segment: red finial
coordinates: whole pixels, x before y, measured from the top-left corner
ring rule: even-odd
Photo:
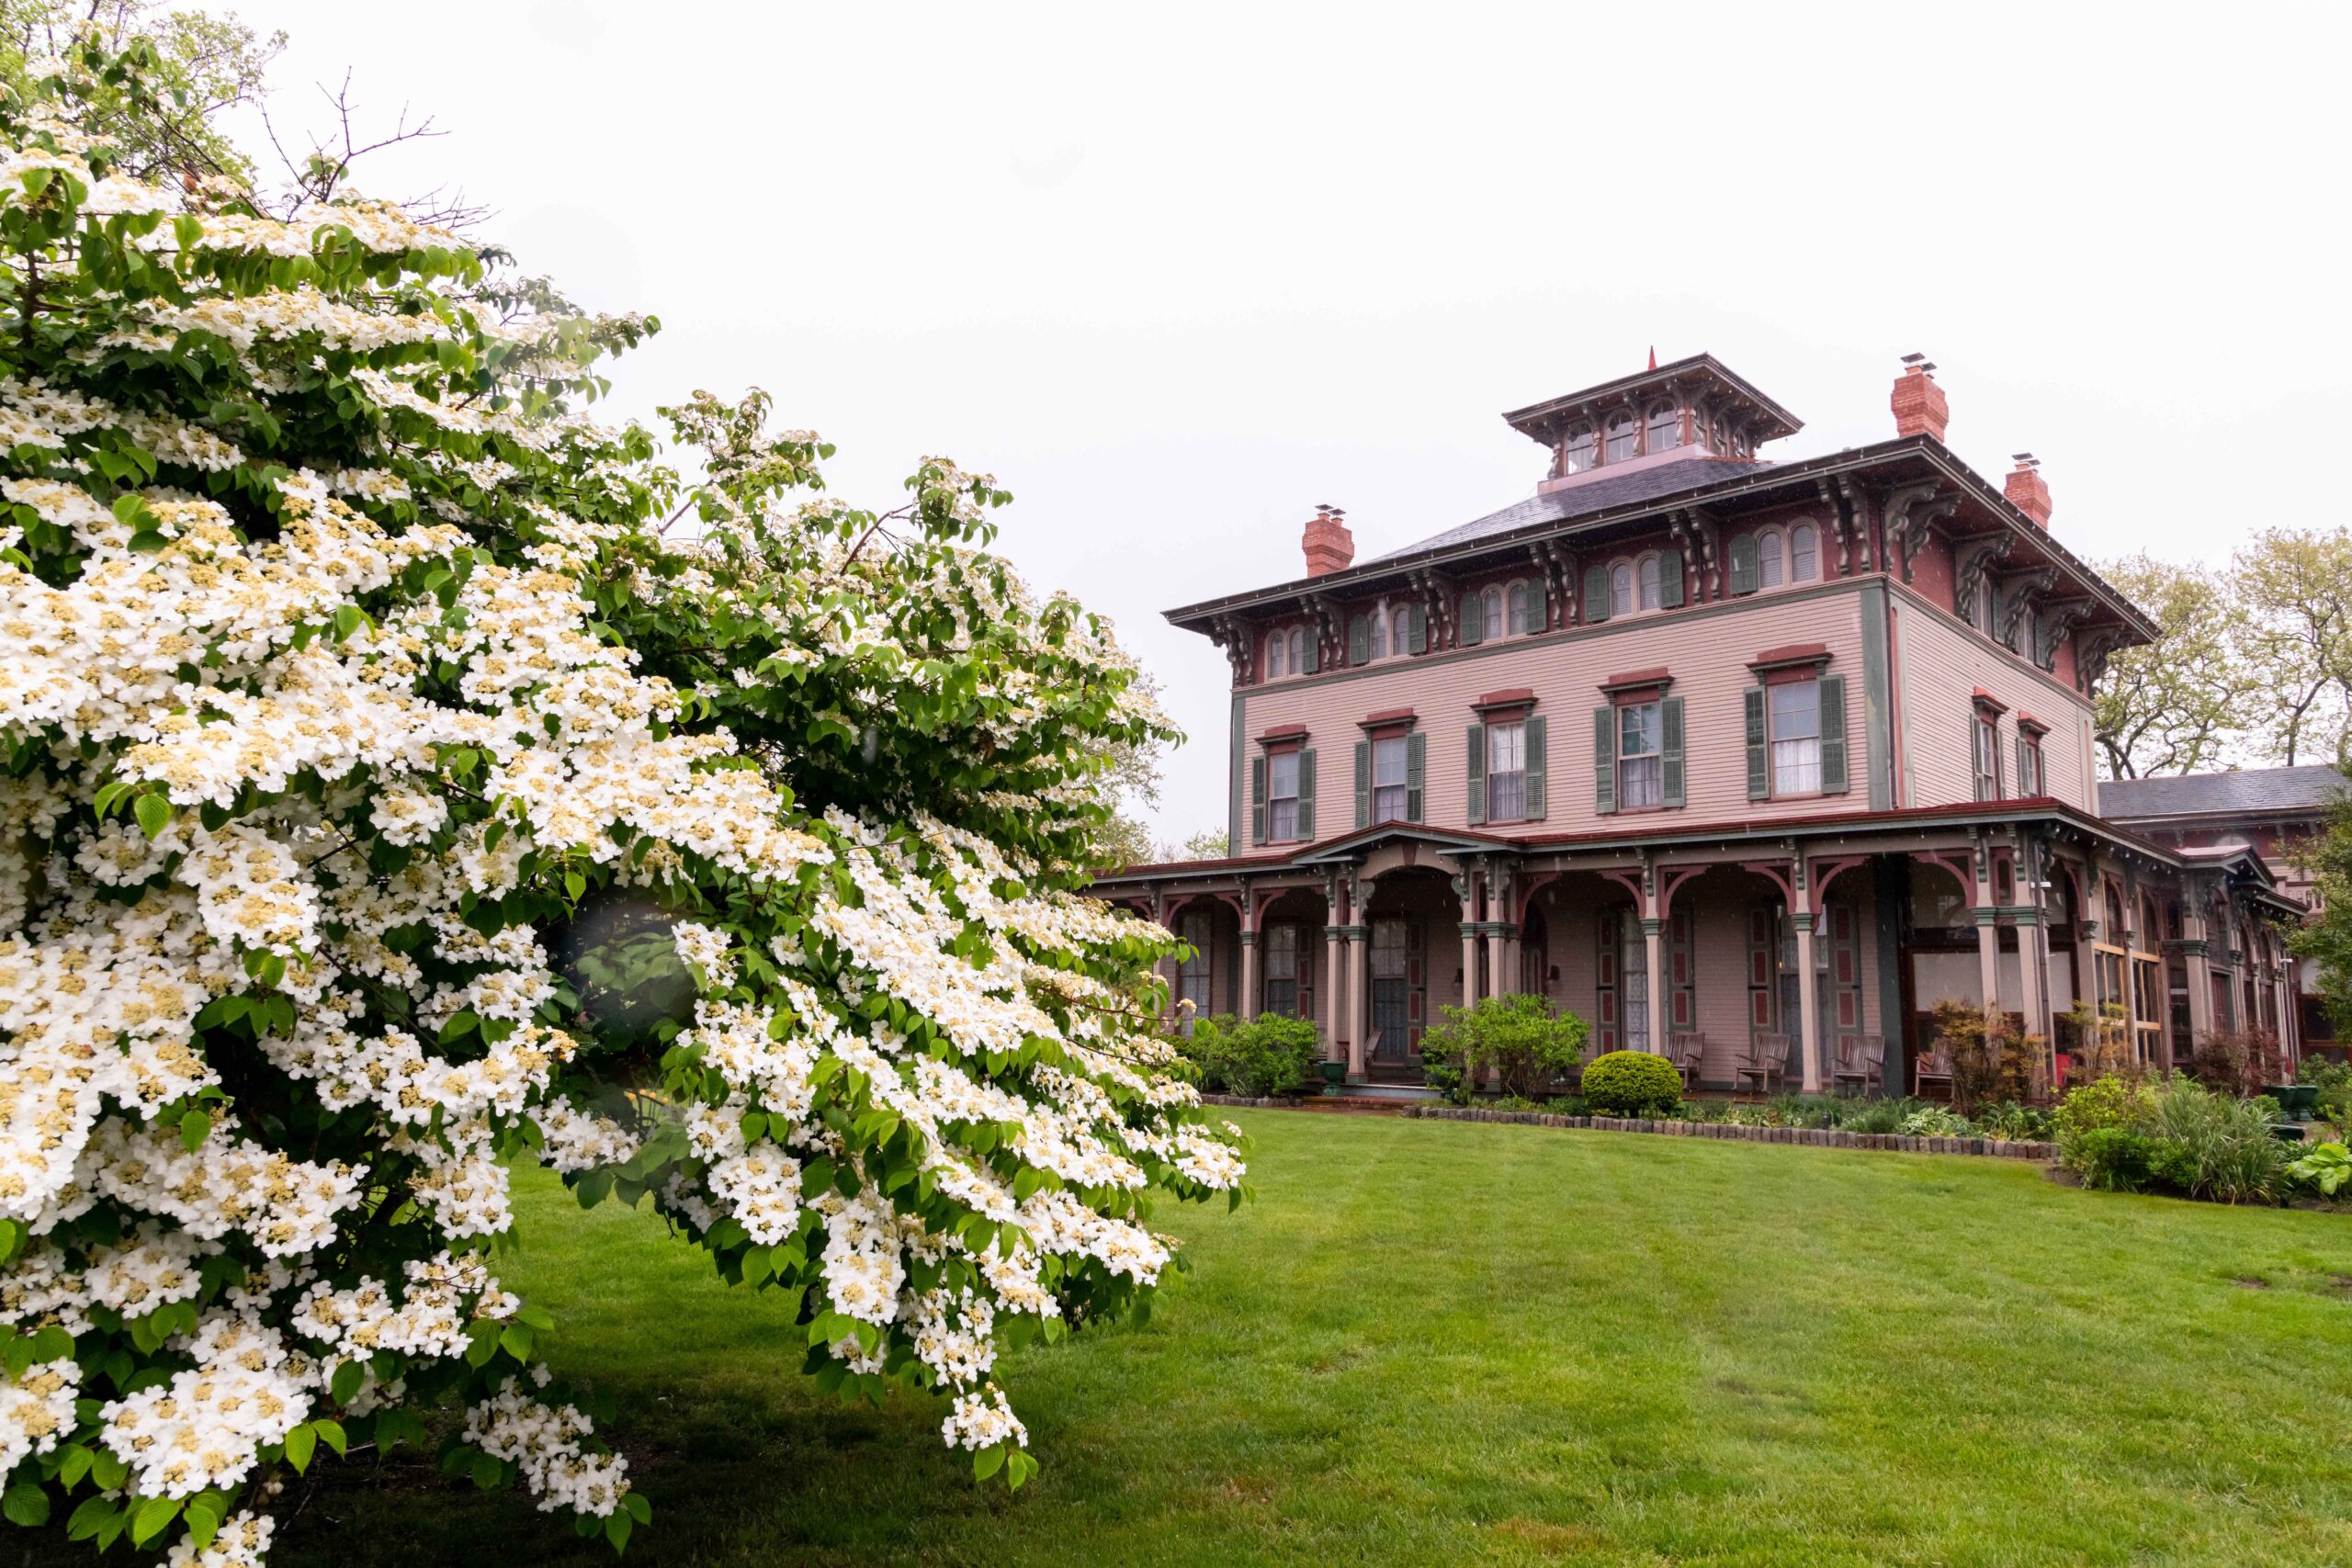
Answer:
[[[1649,349],[1647,369],[1653,371],[1657,368],[1655,348],[1653,344]]]

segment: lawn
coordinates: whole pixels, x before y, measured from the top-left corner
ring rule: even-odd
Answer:
[[[552,1182],[532,1179],[518,1204],[527,1245],[501,1271],[560,1317],[556,1359],[618,1398],[617,1436],[657,1512],[628,1559],[651,1564],[1328,1564],[1365,1562],[2300,1563],[2352,1559],[2352,1220],[2081,1193],[2020,1163],[1395,1119],[1248,1113],[1259,1201],[1238,1212],[1161,1213],[1190,1243],[1193,1278],[1152,1323],[1021,1353],[1001,1370],[1046,1469],[1017,1495],[978,1486],[938,1442],[939,1402],[904,1393],[880,1410],[822,1401],[798,1374],[797,1337],[780,1302],[726,1291],[630,1211],[579,1212]],[[272,1556],[277,1568],[610,1562],[523,1499],[445,1483],[422,1463],[398,1462],[322,1488]]]

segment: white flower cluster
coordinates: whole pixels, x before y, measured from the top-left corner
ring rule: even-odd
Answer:
[[[81,1370],[70,1359],[32,1364],[19,1379],[9,1379],[0,1373],[0,1475],[8,1472],[28,1456],[53,1452],[62,1435],[74,1427]]]
[[[598,1517],[610,1516],[629,1490],[625,1459],[585,1448],[582,1442],[592,1429],[586,1417],[572,1405],[549,1406],[531,1397],[510,1377],[492,1398],[468,1409],[465,1438],[494,1458],[516,1464],[528,1490],[539,1497],[541,1510],[563,1509]]]

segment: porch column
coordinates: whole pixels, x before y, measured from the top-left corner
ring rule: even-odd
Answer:
[[[1974,912],[1977,929],[1980,965],[1981,1004],[1989,1016],[1999,1007],[1998,965],[1997,908],[1981,905]]]
[[[2047,1036],[2049,1030],[2043,1000],[2046,985],[2046,962],[2043,958],[2040,911],[2021,908],[2016,917],[2020,963],[2020,987],[2019,1010],[2023,1014],[2025,1033]]]
[[[1462,916],[1460,925],[1463,977],[1461,1005],[1466,1009],[1475,1005],[1477,999],[1478,953],[1477,948],[1477,893],[1475,881],[1468,873],[1463,878]]]
[[[2203,901],[2204,890],[2195,879],[2187,879],[2183,887],[2182,953],[2188,997],[2191,1049],[2213,1029],[2209,931]]]
[[[1321,998],[1328,1058],[1334,1061],[1345,1060],[1344,983],[1342,934],[1347,920],[1340,886],[1334,882],[1327,890],[1326,954],[1321,988]]]
[[[1808,910],[1793,916],[1797,950],[1801,1036],[1802,1087],[1804,1093],[1820,1093],[1823,1079],[1818,994],[1815,964],[1815,925],[1818,916]]]
[[[1663,956],[1663,919],[1646,914],[1642,921],[1647,992],[1648,1038],[1645,1048],[1653,1055],[1665,1055],[1670,999],[1665,995]]]
[[[1257,932],[1245,925],[1239,933],[1241,967],[1241,991],[1237,1009],[1239,1017],[1245,1021],[1255,1017],[1259,1009],[1258,999],[1259,990],[1257,974]]]
[[[1507,928],[1499,920],[1490,920],[1487,924],[1487,951],[1488,960],[1487,987],[1488,994],[1498,996],[1508,994],[1512,988],[1508,977],[1510,974],[1507,959]]]
[[[1365,1073],[1366,1043],[1370,1019],[1367,992],[1368,981],[1365,950],[1367,929],[1360,919],[1352,919],[1347,930],[1350,1004],[1349,1069],[1350,1078],[1361,1078]]]

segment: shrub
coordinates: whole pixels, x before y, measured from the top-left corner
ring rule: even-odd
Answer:
[[[1871,1100],[1860,1102],[1849,1111],[1842,1125],[1857,1134],[1891,1134],[1900,1133],[1905,1119],[1922,1107],[1922,1102],[1909,1098]]]
[[[2074,1037],[2077,1074],[2084,1084],[2111,1076],[2120,1077],[2127,1083],[2138,1083],[2146,1072],[2133,1054],[2131,1025],[2120,1003],[2109,1002],[2094,1009],[2087,1000],[2079,1002],[2063,1018],[2067,1030]]]
[[[1952,1066],[1952,1105],[1965,1115],[1983,1103],[1995,1100],[2020,1101],[2034,1095],[2040,1076],[2038,1067],[2045,1043],[2041,1037],[2023,1035],[2006,1013],[1991,1014],[1973,1004],[1949,1000],[1937,1003],[1933,1013],[1937,1043],[1948,1054]]]
[[[1967,1118],[1941,1106],[1925,1105],[1903,1118],[1899,1131],[1905,1136],[1951,1136],[1971,1134],[1973,1130]]]
[[[1468,1103],[1470,1091],[1461,1065],[1447,1055],[1443,1049],[1432,1049],[1430,1039],[1425,1037],[1421,1049],[1421,1061],[1425,1085],[1449,1103],[1461,1105]]]
[[[2147,1179],[2154,1150],[2150,1138],[2135,1128],[2118,1124],[2088,1128],[2064,1145],[2064,1164],[2079,1174],[2085,1186],[2094,1190],[2136,1191]]]
[[[2300,1081],[2318,1088],[2315,1109],[2317,1115],[2342,1129],[2352,1125],[2352,1066],[2316,1055],[2304,1058],[2299,1075]]]
[[[2271,1129],[2278,1115],[2276,1102],[2265,1097],[2244,1100],[2178,1077],[2158,1098],[2152,1136],[2154,1148],[2149,1173],[2159,1181],[2193,1196],[2227,1203],[2276,1201],[2288,1187],[2289,1153]]]
[[[2210,1031],[2197,1039],[2189,1071],[2199,1084],[2238,1099],[2256,1095],[2267,1086],[2283,1081],[2286,1070],[2286,1054],[2277,1035],[2268,1030]]]
[[[1190,1037],[1181,1037],[1175,1042],[1181,1054],[1198,1071],[1202,1089],[1209,1092],[1225,1092],[1250,1099],[1290,1094],[1316,1074],[1324,1054],[1314,1021],[1278,1014],[1263,1014],[1244,1022],[1227,1013],[1195,1020]]]
[[[1601,1055],[1584,1069],[1582,1093],[1595,1113],[1609,1116],[1650,1117],[1670,1115],[1680,1103],[1682,1085],[1679,1074],[1664,1057],[1639,1051],[1617,1051]]]
[[[2156,1092],[2145,1083],[2132,1084],[2118,1075],[2108,1075],[2069,1091],[2052,1113],[2052,1122],[2061,1144],[2093,1130],[2120,1127],[2145,1128],[2153,1122],[2156,1108]]]
[[[2288,1174],[2298,1181],[2318,1189],[2323,1195],[2332,1198],[2352,1179],[2352,1153],[2344,1142],[2331,1141],[2312,1146],[2287,1168]]]
[[[1490,1068],[1498,1076],[1501,1093],[1516,1099],[1535,1100],[1577,1063],[1588,1035],[1588,1026],[1579,1016],[1560,1011],[1544,996],[1508,994],[1483,998],[1472,1008],[1444,1007],[1442,1022],[1424,1033],[1422,1046],[1425,1069],[1431,1055],[1442,1057],[1473,1085]]]
[[[1986,1136],[2013,1141],[2041,1141],[2052,1136],[2052,1119],[2048,1112],[2010,1100],[1981,1109],[1971,1118],[1978,1132]]]

